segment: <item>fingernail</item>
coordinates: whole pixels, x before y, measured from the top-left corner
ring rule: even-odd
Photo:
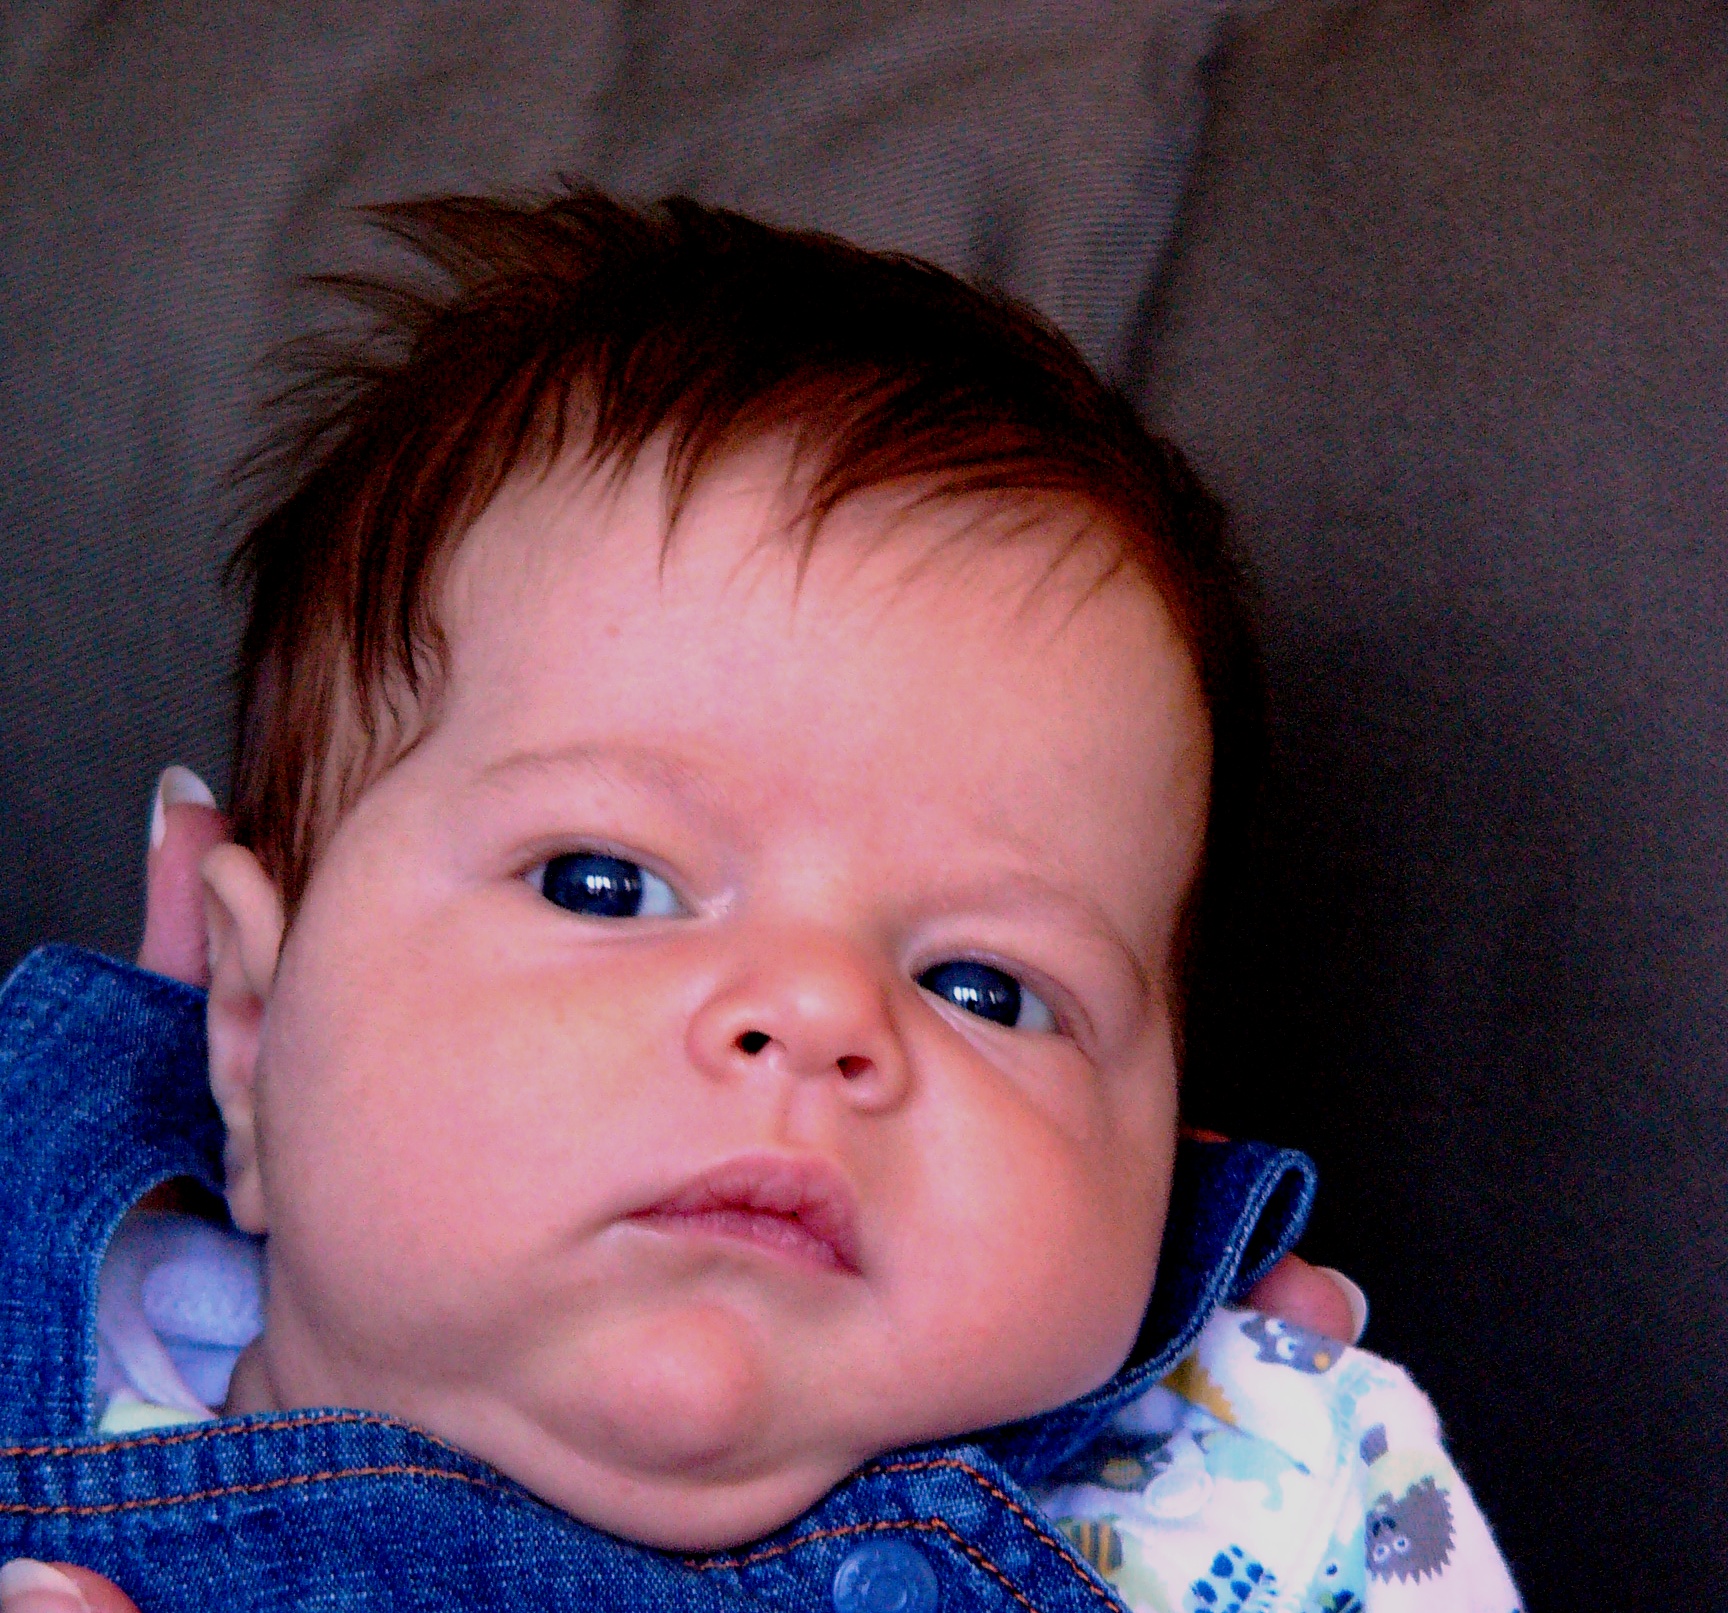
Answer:
[[[1326,1267],[1316,1267],[1333,1281],[1343,1293],[1352,1318],[1354,1332],[1350,1342],[1354,1344],[1360,1341],[1364,1333],[1369,1315],[1369,1306],[1367,1298],[1362,1288],[1338,1269]]]
[[[152,806],[150,836],[151,850],[159,849],[165,836],[165,807],[179,805],[216,806],[214,796],[202,779],[189,768],[175,764],[165,769],[158,780]]]
[[[79,1587],[69,1576],[46,1564],[30,1559],[13,1559],[0,1568],[0,1608],[6,1613],[89,1613],[89,1606]]]

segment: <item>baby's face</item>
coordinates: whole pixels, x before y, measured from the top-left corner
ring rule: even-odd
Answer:
[[[553,1504],[623,1536],[681,1549],[731,1544],[778,1527],[873,1454],[1050,1409],[1106,1380],[1131,1348],[1154,1275],[1175,1141],[1170,940],[1202,838],[1208,742],[1192,670],[1154,593],[1122,577],[1088,594],[1096,560],[1049,566],[1075,512],[1052,511],[1017,540],[992,543],[988,512],[844,508],[824,531],[802,581],[778,511],[779,466],[744,460],[701,484],[660,574],[660,470],[647,462],[611,497],[571,473],[508,488],[462,545],[446,596],[452,674],[431,732],[347,812],[322,852],[266,996],[255,1083],[261,1167],[232,1187],[238,1217],[269,1233],[268,1330],[243,1371],[240,1403],[363,1405],[411,1420],[487,1459]]]

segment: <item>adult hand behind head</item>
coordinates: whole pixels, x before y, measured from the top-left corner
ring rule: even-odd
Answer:
[[[200,865],[208,851],[228,838],[228,825],[204,783],[186,768],[170,767],[162,776],[153,806],[147,866],[145,927],[138,960],[141,966],[200,987],[209,984]],[[1341,1274],[1289,1256],[1247,1296],[1252,1307],[1327,1336],[1353,1342],[1360,1338],[1368,1307],[1359,1287]],[[17,1560],[0,1569],[0,1613],[138,1613],[134,1603],[110,1582],[80,1567]]]
[[[152,803],[146,864],[145,926],[138,956],[139,966],[195,986],[208,985],[206,926],[200,866],[208,851],[227,840],[230,828],[206,784],[191,770],[173,765],[162,774]],[[138,1613],[134,1603],[112,1583],[85,1569],[69,1564],[46,1564],[20,1558],[0,1568],[0,1613]]]
[[[146,881],[145,927],[138,957],[139,966],[202,988],[208,984],[205,908],[199,868],[206,853],[229,838],[229,826],[204,782],[186,767],[171,766],[162,773],[152,805]]]
[[[1317,1267],[1293,1255],[1285,1257],[1247,1296],[1248,1307],[1329,1337],[1353,1344],[1360,1340],[1367,1321],[1368,1303],[1360,1287],[1342,1273],[1331,1268]]]

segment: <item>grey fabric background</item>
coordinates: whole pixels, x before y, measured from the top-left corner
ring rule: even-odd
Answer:
[[[1323,1165],[1317,1244],[1357,1275],[1377,1303],[1372,1342],[1409,1365],[1449,1418],[1463,1465],[1504,1538],[1533,1608],[1660,1608],[1715,1601],[1728,1556],[1728,459],[1728,11],[1715,4],[1403,3],[1283,8],[1237,35],[1215,75],[1213,116],[1171,268],[1139,359],[1149,415],[1184,443],[1234,508],[1263,585],[1281,744],[1276,831],[1260,909],[1246,928],[1233,1032],[1246,1090],[1227,1109],[1306,1143]]]
[[[15,0],[4,16],[0,282],[0,968],[51,936],[126,952],[135,942],[146,803],[158,767],[180,758],[222,784],[233,607],[215,592],[234,507],[224,476],[253,434],[265,351],[327,313],[295,280],[370,254],[348,205],[443,188],[534,187],[565,171],[649,195],[675,187],[983,273],[1040,303],[1186,446],[1234,504],[1264,588],[1280,742],[1272,844],[1217,1035],[1227,1059],[1197,1096],[1215,1120],[1306,1144],[1326,1168],[1315,1250],[1361,1275],[1376,1304],[1370,1342],[1408,1361],[1435,1398],[1536,1609],[1708,1603],[1728,1563],[1724,988],[1724,386],[1728,47],[1720,4],[1552,0],[1406,0],[1239,10],[1207,81],[1196,70],[1220,39],[1223,4],[854,1],[815,8],[402,0],[388,7]],[[1204,115],[1200,162],[1161,276]]]

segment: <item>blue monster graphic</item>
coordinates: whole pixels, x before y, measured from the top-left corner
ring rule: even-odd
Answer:
[[[1266,1613],[1275,1606],[1277,1594],[1277,1576],[1262,1564],[1247,1557],[1241,1546],[1232,1545],[1214,1557],[1207,1575],[1192,1584],[1184,1600],[1184,1613]]]
[[[1241,1323],[1241,1333],[1256,1344],[1257,1357],[1260,1361],[1285,1365],[1302,1372],[1316,1375],[1326,1372],[1339,1360],[1344,1348],[1341,1344],[1315,1331],[1279,1319],[1256,1315]]]
[[[1403,1581],[1441,1574],[1450,1558],[1454,1539],[1454,1523],[1448,1494],[1427,1476],[1395,1498],[1388,1492],[1381,1494],[1367,1515],[1365,1544],[1368,1572],[1378,1579]]]

